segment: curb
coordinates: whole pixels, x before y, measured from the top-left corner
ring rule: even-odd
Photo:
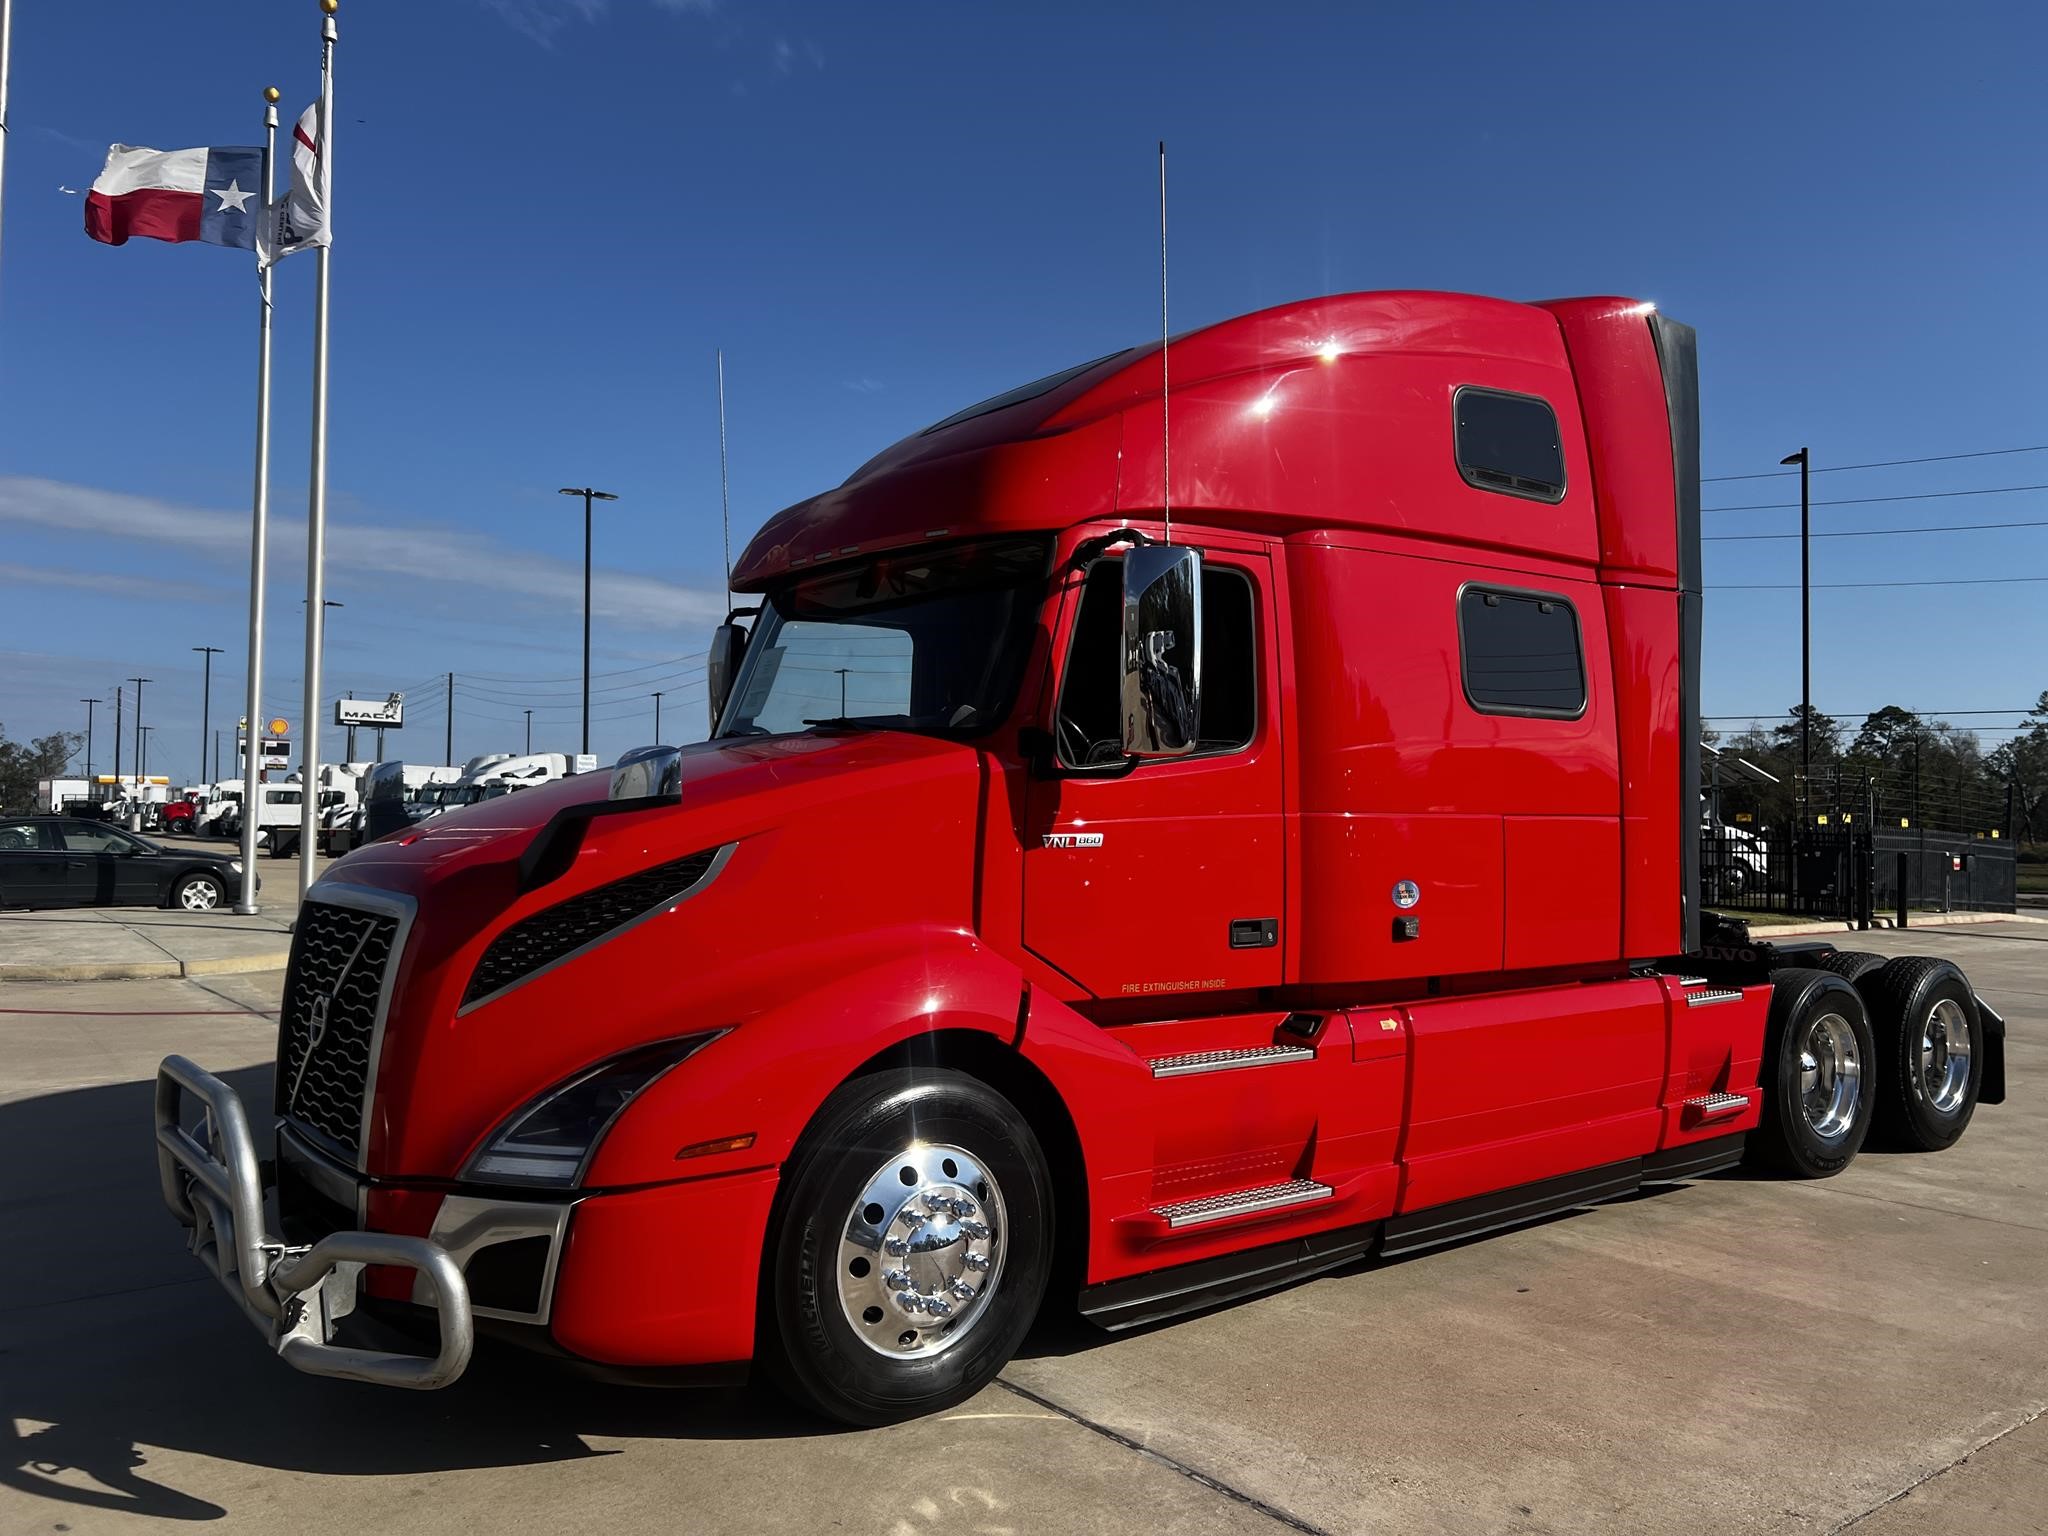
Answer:
[[[287,969],[289,949],[266,953],[181,961],[175,960],[79,962],[56,964],[0,963],[0,982],[74,982],[153,979],[181,979],[195,977],[244,974]]]
[[[1914,915],[1904,932],[1935,928],[1970,926],[2012,922],[2038,924],[2048,923],[2048,918],[2019,914],[1969,912],[1961,913]],[[1799,937],[1861,932],[1852,921],[1836,920],[1827,922],[1793,925],[1757,925],[1750,930],[1752,940],[1765,940],[1776,937]],[[1871,931],[1901,932],[1894,916],[1874,918]]]

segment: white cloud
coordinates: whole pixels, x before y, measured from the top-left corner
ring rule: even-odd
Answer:
[[[710,16],[720,9],[720,0],[654,0],[655,8],[677,14]]]
[[[463,587],[479,594],[527,600],[541,607],[581,607],[581,563],[509,547],[485,534],[420,521],[398,526],[331,517],[327,542],[329,575],[418,581],[441,591]],[[237,568],[247,559],[248,514],[191,507],[151,498],[39,478],[0,476],[0,521],[70,534],[83,547],[96,537],[169,546]],[[727,605],[723,593],[689,588],[638,573],[598,570],[593,579],[593,613],[597,618],[639,627],[696,631],[723,618]],[[283,570],[284,552],[304,546],[304,519],[273,515],[271,531],[273,575]]]
[[[12,584],[55,586],[150,600],[214,602],[229,595],[229,589],[153,576],[140,576],[0,562],[0,587]]]
[[[864,395],[873,395],[884,391],[887,386],[881,381],[864,376],[856,379],[845,381],[844,386],[847,390]]]
[[[771,62],[776,74],[786,75],[791,72],[794,59],[794,48],[785,38],[776,38],[771,53]]]
[[[479,0],[483,7],[509,26],[544,46],[552,46],[555,35],[564,27],[576,21],[591,23],[602,17],[608,9],[608,0]]]

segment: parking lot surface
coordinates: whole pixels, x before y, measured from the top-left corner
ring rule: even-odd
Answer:
[[[1398,1262],[1366,1265],[1180,1323],[1113,1338],[1071,1323],[1047,1323],[997,1385],[952,1413],[882,1431],[836,1431],[765,1394],[666,1392],[593,1384],[524,1359],[485,1356],[450,1390],[413,1394],[303,1377],[279,1364],[191,1257],[159,1200],[147,1126],[155,1062],[175,1049],[227,1075],[254,1105],[267,1104],[278,974],[64,984],[0,983],[0,1167],[0,1533],[128,1531],[184,1519],[236,1530],[859,1532],[864,1533],[1245,1532],[2037,1532],[2048,1522],[2048,1154],[2048,927],[2005,925],[1854,936],[1857,947],[1954,957],[2010,1022],[2010,1103],[1982,1110],[1958,1147],[1937,1156],[1866,1153],[1840,1178],[1813,1184],[1726,1175]],[[704,1270],[753,1262],[705,1237]]]

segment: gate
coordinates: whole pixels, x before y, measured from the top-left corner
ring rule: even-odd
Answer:
[[[1867,826],[1839,826],[1738,828],[1708,824],[1702,828],[1702,880],[1706,906],[1740,912],[1761,912],[1852,920],[1867,917],[1873,898],[1871,834]]]

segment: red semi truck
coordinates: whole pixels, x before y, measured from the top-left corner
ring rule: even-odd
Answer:
[[[893,446],[834,489],[774,516],[742,556],[734,586],[761,597],[749,632],[729,617],[710,653],[714,737],[406,828],[332,865],[301,910],[282,1006],[270,1166],[231,1090],[181,1057],[164,1062],[155,1111],[164,1196],[201,1255],[288,1362],[310,1372],[426,1387],[459,1375],[481,1330],[626,1376],[727,1380],[758,1363],[801,1401],[852,1423],[881,1423],[955,1403],[1000,1371],[1044,1303],[1117,1329],[1753,1159],[1806,1178],[1839,1172],[1873,1128],[1899,1144],[1944,1147],[2003,1089],[2003,1023],[1949,964],[1757,945],[1699,912],[1697,403],[1693,332],[1644,304],[1604,297],[1537,304],[1399,291],[1313,299],[1224,322],[1173,341],[1167,402],[1158,346],[1119,352],[986,401]],[[416,1350],[365,1347],[351,1312],[410,1330]]]

